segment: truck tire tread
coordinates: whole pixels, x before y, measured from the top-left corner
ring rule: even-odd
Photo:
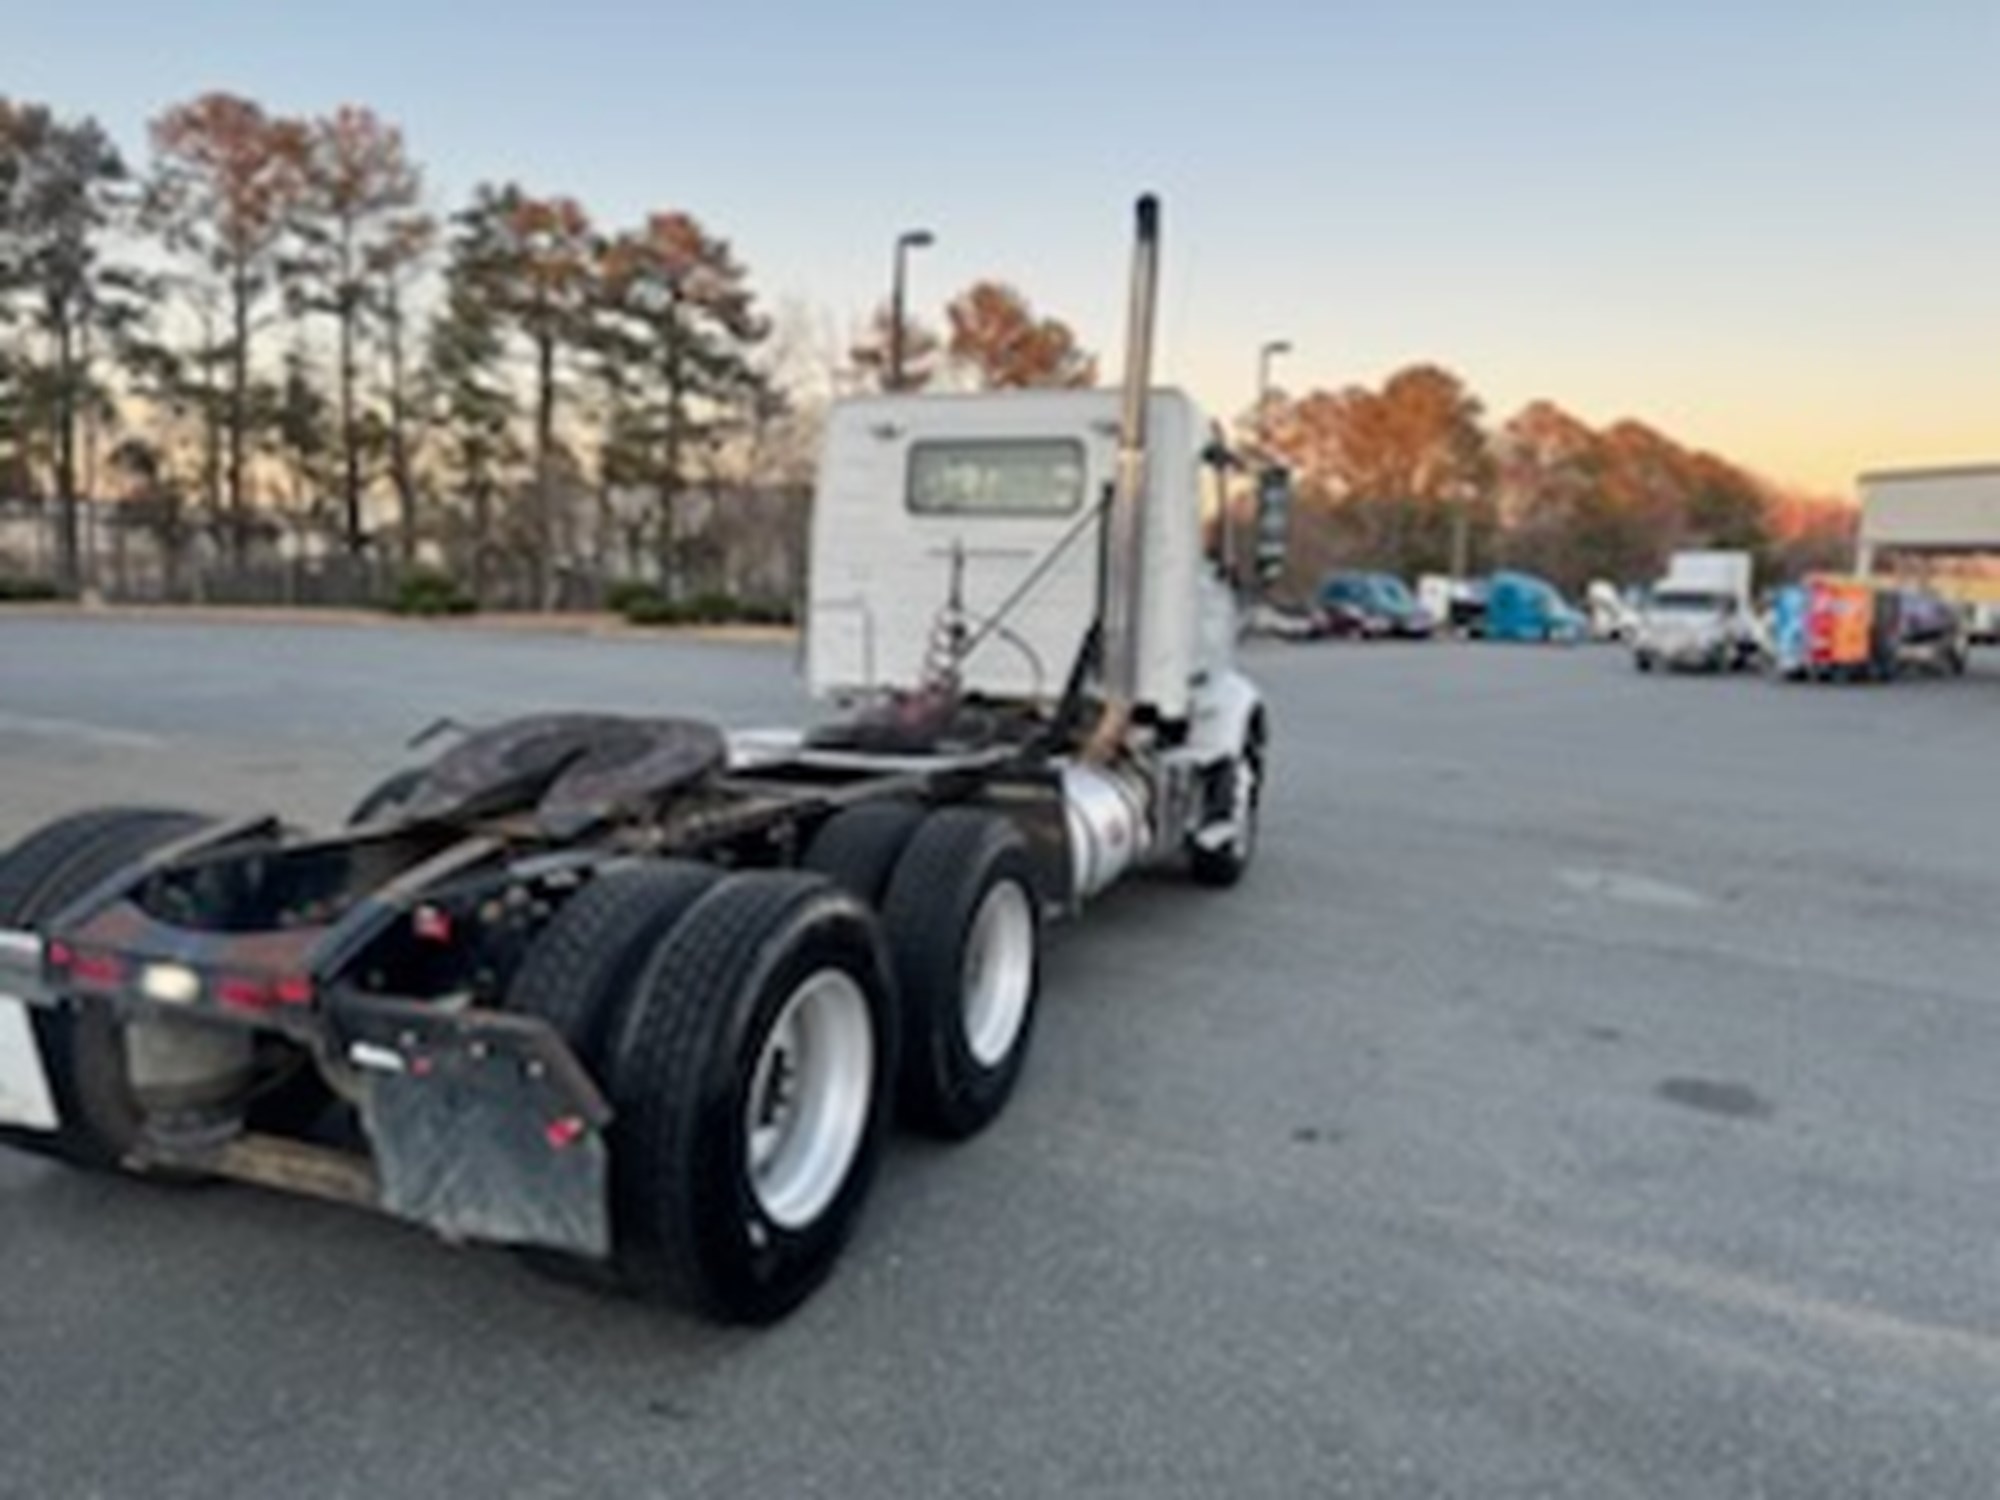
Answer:
[[[963,981],[965,946],[975,914],[988,891],[1002,880],[1017,880],[1039,906],[1032,856],[1020,831],[1004,817],[984,809],[956,807],[933,812],[921,825],[894,871],[883,907],[884,922],[895,960],[903,1038],[898,1102],[903,1120],[922,1132],[944,1140],[965,1140],[985,1129],[1001,1113],[1016,1088],[1032,1040],[1039,987],[1039,931],[1027,1013],[1007,1055],[990,1068],[973,1059],[965,1035]]]
[[[637,1291],[719,1321],[763,1323],[784,1315],[825,1279],[847,1239],[876,1171],[888,1123],[896,1045],[892,992],[878,923],[862,903],[821,876],[799,872],[761,872],[727,877],[697,903],[657,948],[612,1048],[612,1205],[620,1263]],[[774,992],[792,977],[831,964],[851,972],[869,998],[876,1042],[874,1091],[865,1135],[836,1199],[809,1227],[790,1233],[761,1220],[742,1162],[742,1098],[765,1012],[783,998]]]
[[[31,1017],[61,1124],[54,1134],[0,1127],[0,1142],[93,1170],[119,1169],[138,1121],[123,1078],[116,1028],[101,1003],[85,1003],[58,1010],[36,1010]],[[192,813],[148,808],[110,808],[75,814],[52,823],[23,841],[0,863],[0,925],[34,928],[122,868],[164,844],[198,831],[209,821]]]
[[[862,804],[834,814],[813,837],[802,861],[802,868],[825,875],[873,906],[881,905],[896,865],[927,812],[920,803],[897,800]]]

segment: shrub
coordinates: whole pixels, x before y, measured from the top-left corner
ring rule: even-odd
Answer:
[[[476,612],[476,602],[464,592],[450,575],[434,569],[417,569],[403,576],[398,582],[395,594],[388,607],[391,612],[402,616],[425,617],[458,616]]]
[[[686,604],[688,617],[692,622],[702,624],[720,624],[732,622],[738,618],[738,602],[731,594],[715,591],[709,591],[694,595]]]
[[[0,604],[46,602],[64,598],[64,593],[53,581],[37,578],[15,579],[0,578]]]
[[[620,580],[609,585],[604,594],[604,608],[610,612],[628,616],[636,609],[643,611],[663,601],[659,589],[652,583],[636,580]]]
[[[607,591],[607,603],[632,625],[665,627],[732,624],[783,625],[793,624],[794,612],[787,602],[769,599],[741,599],[724,591],[706,591],[682,600],[669,600],[654,586],[643,584],[620,584]]]
[[[739,619],[745,624],[769,626],[789,626],[795,623],[795,613],[791,604],[785,601],[772,599],[750,599],[742,602],[739,611]]]
[[[625,600],[621,613],[628,623],[637,626],[680,626],[691,622],[691,616],[686,605],[666,599],[655,590],[644,594],[636,594]]]

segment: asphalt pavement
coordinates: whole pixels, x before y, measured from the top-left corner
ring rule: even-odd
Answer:
[[[1983,1500],[2000,1493],[2000,796],[2000,675],[1851,689],[1638,676],[1615,650],[1334,645],[1253,650],[1274,707],[1273,782],[1260,864],[1231,894],[1152,877],[1115,893],[1055,945],[1031,1071],[994,1130],[955,1150],[901,1140],[835,1280],[788,1324],[766,1332],[722,1331],[541,1281],[500,1253],[451,1249],[367,1216],[229,1187],[190,1191],[70,1174],[0,1151],[0,1497],[330,1496],[1515,1496]],[[705,715],[736,728],[791,722],[805,709],[784,647],[369,628],[0,620],[0,841],[80,804],[137,800],[336,817],[426,722],[563,706]]]

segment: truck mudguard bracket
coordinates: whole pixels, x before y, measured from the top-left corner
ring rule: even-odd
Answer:
[[[349,994],[334,1007],[335,1030],[347,1059],[364,1080],[361,1109],[376,1163],[382,1210],[453,1239],[536,1246],[602,1259],[611,1252],[607,1189],[609,1109],[593,1083],[553,1031],[536,1018],[489,1012],[455,1012],[435,1006]]]

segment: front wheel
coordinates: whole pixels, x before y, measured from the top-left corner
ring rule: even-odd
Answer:
[[[1254,719],[1238,757],[1225,768],[1229,817],[1225,833],[1214,843],[1192,841],[1189,847],[1190,872],[1198,883],[1215,888],[1229,888],[1239,883],[1248,871],[1256,853],[1266,776],[1267,732],[1261,715]]]

